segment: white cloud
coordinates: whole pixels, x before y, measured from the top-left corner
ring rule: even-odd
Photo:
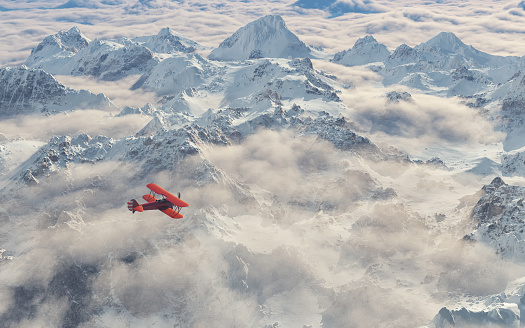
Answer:
[[[499,291],[520,269],[501,261],[481,246],[469,248],[457,241],[466,231],[469,215],[455,209],[460,197],[476,192],[484,180],[478,177],[401,163],[372,163],[335,149],[328,143],[272,131],[262,131],[236,146],[209,149],[205,156],[225,173],[228,180],[221,184],[201,182],[190,186],[201,158],[190,158],[180,163],[178,171],[144,176],[138,167],[114,163],[70,166],[66,176],[52,178],[17,198],[2,203],[0,245],[16,252],[16,261],[0,263],[0,313],[4,313],[14,305],[13,288],[23,286],[49,287],[54,278],[72,268],[92,266],[98,270],[88,281],[99,298],[88,298],[101,308],[106,300],[115,308],[93,318],[113,327],[117,316],[128,325],[181,322],[190,326],[248,326],[271,324],[284,318],[270,305],[287,303],[304,325],[363,323],[374,325],[391,319],[401,324],[415,318],[420,325],[426,324],[442,305],[442,296],[457,290],[479,296]],[[370,33],[392,49],[403,42],[413,46],[443,31],[455,32],[466,43],[490,53],[522,55],[525,51],[523,18],[512,5],[488,1],[438,3],[407,0],[399,2],[377,1],[373,5],[384,9],[382,13],[365,15],[349,14],[331,20],[317,11],[294,11],[291,1],[222,2],[218,1],[152,2],[153,8],[137,16],[126,11],[135,1],[130,0],[93,10],[74,8],[62,11],[37,9],[51,6],[54,2],[16,2],[29,10],[4,12],[0,25],[0,65],[20,64],[43,37],[82,23],[81,30],[91,39],[155,34],[166,25],[208,46],[215,46],[244,24],[266,13],[282,13],[289,28],[308,43],[322,45],[331,52],[349,49],[358,38]],[[415,139],[425,139],[421,145],[462,140],[473,144],[498,140],[488,124],[473,111],[449,99],[413,94],[414,102],[387,105],[378,75],[360,67],[348,68],[316,60],[314,66],[336,75],[351,87],[341,96],[350,109],[344,114],[387,140],[390,132],[412,145]],[[146,122],[142,116],[111,117],[105,112],[85,110],[57,116],[1,120],[0,131],[8,137],[47,138],[52,134],[75,134],[81,132],[117,137],[134,134]],[[159,212],[129,213],[124,202],[148,192],[142,183],[150,178],[169,190],[180,191],[191,206],[183,212],[185,219],[173,220]],[[103,83],[84,78],[58,77],[65,85],[105,93],[118,104],[139,106],[156,100],[153,95],[127,92],[133,78],[113,83]],[[48,310],[58,317],[67,310],[60,299],[47,298],[29,324],[53,326]],[[372,200],[373,189],[392,187],[399,196],[385,200]],[[35,213],[27,204],[37,201],[48,202],[44,213]],[[307,308],[293,307],[303,294],[312,300]],[[381,120],[388,119],[398,130],[387,131]],[[445,223],[437,223],[434,214],[445,213]],[[260,203],[253,201],[249,192],[262,194]],[[3,1],[0,6],[15,5]]]
[[[33,115],[28,115],[6,119],[0,121],[0,130],[9,139],[19,138],[32,139],[47,140],[56,135],[76,135],[80,133],[85,133],[92,136],[103,135],[114,138],[120,138],[124,136],[134,135],[149,122],[152,118],[139,115],[128,115],[121,117],[116,117],[112,116],[107,112],[96,110],[76,110],[76,111],[48,116],[43,116],[39,114]]]
[[[401,2],[381,1],[369,2],[369,6],[381,8],[383,12],[374,14],[349,14],[330,19],[316,11],[301,10],[300,14],[291,6],[295,1],[202,2],[198,1],[173,2],[157,1],[152,8],[145,10],[141,15],[131,14],[128,10],[135,1],[117,2],[112,6],[102,6],[98,9],[71,8],[66,10],[35,9],[49,7],[47,2],[17,2],[17,6],[28,8],[21,11],[5,11],[0,26],[3,53],[0,51],[0,65],[14,65],[23,62],[31,50],[46,36],[76,25],[91,39],[125,36],[131,37],[156,34],[162,28],[168,26],[207,46],[215,47],[239,28],[259,17],[271,13],[283,15],[289,28],[305,42],[324,46],[330,53],[348,49],[358,38],[371,34],[392,49],[403,43],[413,46],[427,40],[443,31],[454,32],[466,43],[486,52],[505,55],[525,55],[525,34],[519,27],[523,25],[525,17],[519,14],[524,10],[518,7],[519,1],[501,3],[483,0],[465,3],[432,3],[416,0],[406,0]],[[14,7],[9,1],[4,7]]]
[[[8,286],[1,286],[7,310],[15,303],[10,286],[37,286],[36,299],[62,279],[74,299],[88,311],[104,307],[104,312],[81,323],[88,326],[98,319],[110,325],[118,314],[126,325],[150,325],[155,322],[208,326],[219,322],[221,326],[267,324],[278,321],[311,325],[346,323],[350,324],[412,321],[421,325],[427,323],[442,305],[441,292],[449,293],[458,285],[462,291],[481,296],[497,290],[516,275],[516,268],[503,263],[483,249],[470,249],[457,242],[464,228],[431,230],[436,209],[454,216],[457,196],[475,192],[481,184],[463,185],[449,171],[387,162],[382,170],[376,170],[373,164],[336,149],[328,143],[308,137],[297,138],[274,131],[260,131],[238,146],[210,148],[204,156],[225,173],[226,180],[218,183],[195,183],[195,171],[203,161],[199,156],[182,161],[176,171],[145,176],[138,165],[117,163],[71,164],[67,175],[41,179],[41,185],[27,190],[17,201],[22,204],[40,201],[47,204],[45,212],[35,215],[28,206],[11,217],[22,225],[15,229],[4,221],[0,226],[18,237],[7,245],[19,250],[16,261],[4,264],[0,277]],[[154,181],[173,192],[182,191],[182,198],[191,204],[183,212],[185,219],[174,220],[157,211],[131,214],[126,208],[125,201],[148,193],[143,180]],[[67,314],[72,304],[57,296],[43,299],[31,323],[47,323],[52,318]],[[370,198],[379,180],[386,181],[399,194],[398,198],[377,201]],[[13,202],[1,205],[9,212],[20,206]],[[458,217],[459,226],[467,223],[468,217]],[[390,174],[396,169],[401,172],[397,180]],[[250,202],[251,191],[261,198]],[[37,260],[40,271],[30,270]],[[482,267],[486,275],[474,275]],[[68,285],[70,280],[77,282],[78,288]],[[378,179],[387,171],[390,178]],[[44,313],[44,309],[53,309],[53,314]]]
[[[62,84],[76,90],[88,90],[95,94],[102,93],[118,106],[122,108],[126,106],[141,108],[147,103],[156,104],[160,98],[155,93],[138,90],[130,90],[131,87],[141,76],[128,76],[117,81],[104,81],[95,79],[95,78],[83,76],[74,76],[58,75],[54,77]]]

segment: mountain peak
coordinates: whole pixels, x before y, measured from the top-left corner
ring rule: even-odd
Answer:
[[[438,50],[442,52],[455,52],[459,49],[467,47],[454,33],[448,32],[442,32],[437,35],[428,41],[416,47],[422,50],[430,51],[431,49]]]
[[[91,40],[85,37],[77,26],[75,26],[66,31],[61,31],[54,35],[45,38],[43,42],[47,39],[53,39],[59,47],[65,50],[75,52],[84,48],[88,45]]]
[[[161,37],[168,38],[186,38],[186,37],[174,31],[169,27],[164,27],[166,28],[162,28],[157,35],[160,39]]]
[[[81,32],[79,28],[75,26],[67,31],[61,31],[56,34],[48,36],[35,48],[32,50],[30,55],[26,61],[25,64],[29,66],[36,67],[40,66],[46,59],[56,56],[66,57],[71,56],[88,46],[91,40],[84,36]]]
[[[164,27],[166,28],[162,28],[157,35],[159,37],[165,37],[173,35],[173,34],[170,28],[168,27]]]
[[[266,15],[254,21],[253,23],[258,24],[275,25],[273,26],[285,27],[285,23],[283,18],[279,15]]]
[[[284,22],[284,20],[281,15],[267,15],[253,21],[252,23],[259,24],[270,24],[285,25]]]
[[[198,49],[202,49],[203,46],[183,35],[173,30],[169,27],[165,27],[160,30],[157,35],[138,37],[133,39],[133,41],[137,42],[147,47],[154,52],[159,53],[177,53],[175,52],[191,53]]]
[[[70,35],[78,34],[82,34],[80,30],[77,26],[73,26],[75,27],[70,28],[66,33]]]
[[[489,193],[494,191],[502,186],[506,185],[506,184],[501,177],[495,177],[489,185],[485,185],[482,189],[486,192]]]
[[[305,57],[309,55],[310,51],[306,45],[294,34],[288,29],[282,17],[278,15],[267,15],[256,20],[237,30],[233,35],[226,39],[215,49],[210,53],[210,59],[219,60],[241,60],[267,57],[272,58]]]
[[[332,61],[346,66],[365,65],[374,62],[380,62],[386,60],[390,54],[390,51],[382,44],[378,43],[376,39],[372,35],[368,35],[362,38],[359,38],[351,49],[337,53],[334,57]]]
[[[358,39],[354,45],[354,48],[369,44],[376,44],[378,43],[376,39],[372,36],[370,35],[368,35],[364,37]]]

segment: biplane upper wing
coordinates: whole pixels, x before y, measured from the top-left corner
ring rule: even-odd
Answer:
[[[183,215],[176,211],[171,208],[169,208],[161,210],[162,212],[175,219],[178,219],[183,218]]]
[[[147,187],[154,192],[158,194],[160,194],[166,197],[166,199],[178,207],[186,207],[190,205],[177,197],[168,192],[154,183],[149,183],[151,184],[147,184]]]

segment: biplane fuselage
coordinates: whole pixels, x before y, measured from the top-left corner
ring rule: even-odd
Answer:
[[[161,200],[158,200],[146,203],[141,205],[144,211],[151,210],[163,210],[169,208],[173,208],[174,206],[175,205],[165,199]]]
[[[171,217],[177,219],[184,217],[180,212],[181,207],[186,207],[190,205],[179,198],[175,196],[153,183],[151,183],[146,186],[151,190],[151,193],[143,196],[143,198],[148,203],[140,204],[134,199],[127,203],[128,205],[128,209],[134,213],[137,212],[141,212],[149,210],[159,210]],[[165,198],[161,199],[156,199],[155,194],[161,195]]]

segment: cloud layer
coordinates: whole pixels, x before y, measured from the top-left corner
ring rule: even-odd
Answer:
[[[150,1],[141,5],[139,1],[123,1],[93,3],[86,8],[86,3],[77,1],[78,6],[65,9],[56,9],[56,2],[36,1],[14,3],[9,1],[0,2],[0,6],[17,10],[4,11],[0,31],[3,46],[0,52],[0,66],[21,64],[28,56],[31,49],[46,36],[78,25],[88,38],[101,39],[125,36],[132,37],[157,34],[160,29],[167,26],[207,46],[214,47],[240,27],[266,14],[281,14],[291,30],[307,43],[324,47],[332,53],[350,48],[358,38],[371,34],[379,41],[392,49],[403,43],[413,46],[425,41],[443,31],[456,33],[463,41],[483,51],[495,54],[521,56],[525,54],[524,38],[525,12],[519,1],[497,2],[480,0],[463,3],[406,0],[399,2],[384,1],[351,2],[358,5],[378,9],[376,14],[348,13],[336,18],[329,18],[329,14],[317,9],[307,10],[293,6],[294,0],[277,2],[273,1],[235,2],[189,0],[184,2]]]
[[[334,327],[406,326],[408,321],[416,326],[427,324],[449,298],[463,294],[481,297],[501,292],[509,281],[523,274],[523,267],[503,261],[480,245],[465,245],[460,239],[470,226],[468,207],[458,208],[458,198],[476,193],[487,178],[404,162],[373,162],[335,149],[332,145],[311,137],[299,137],[283,132],[262,130],[238,145],[208,148],[200,155],[184,159],[174,171],[151,174],[130,163],[70,164],[62,174],[41,180],[41,184],[0,203],[0,245],[16,258],[0,262],[0,320],[31,326],[125,327],[179,324],[183,327],[296,325]],[[307,43],[323,46],[330,53],[350,48],[359,37],[369,34],[392,49],[402,43],[413,46],[443,31],[455,32],[466,43],[493,54],[525,55],[524,12],[517,2],[478,1],[458,4],[410,0],[351,2],[377,9],[378,14],[349,13],[333,19],[321,10],[297,10],[291,1],[117,1],[71,1],[72,8],[56,9],[56,1],[0,2],[0,6],[14,10],[2,11],[0,65],[20,65],[42,38],[78,24],[89,39],[153,35],[166,25],[207,46],[214,47],[240,27],[266,13],[282,14],[289,28]],[[362,68],[346,68],[316,60],[314,66],[335,74],[349,87],[340,96],[348,107],[346,115],[375,137],[420,141],[420,147],[460,140],[468,145],[495,142],[499,137],[477,113],[453,100],[413,94],[413,102],[387,103],[377,75]],[[111,117],[106,112],[87,110],[49,117],[27,117],[0,121],[0,132],[10,140],[16,137],[46,139],[55,134],[89,133],[117,137],[133,135],[146,122],[141,116]],[[183,220],[173,220],[160,213],[129,213],[125,203],[148,192],[143,185],[153,181],[174,192],[182,191],[182,198],[190,203]],[[58,77],[65,85],[105,93],[118,104],[136,106],[157,100],[153,95],[131,93],[128,89],[133,79],[104,84],[85,78]]]
[[[101,135],[107,136],[113,138],[120,138],[126,136],[133,135],[150,121],[151,117],[146,117],[139,115],[128,115],[121,117],[115,117],[106,112],[98,110],[79,110],[72,112],[43,117],[38,114],[0,120],[0,130],[5,137],[9,139],[21,138],[42,140],[46,141],[56,135],[76,135],[80,133],[85,133],[92,136]]]
[[[16,259],[1,265],[2,320],[34,325],[92,325],[97,322],[102,326],[158,325],[207,326],[218,323],[222,326],[263,326],[277,322],[284,326],[303,325],[336,327],[347,324],[358,327],[379,326],[386,323],[402,326],[408,322],[420,325],[427,324],[443,305],[443,299],[452,293],[463,293],[480,297],[496,293],[523,271],[520,267],[503,261],[480,245],[467,246],[459,240],[469,221],[467,213],[456,210],[457,196],[476,192],[481,182],[465,184],[451,172],[437,168],[387,162],[377,171],[373,163],[337,150],[323,141],[271,131],[261,131],[237,146],[211,148],[202,156],[190,157],[180,163],[176,171],[147,175],[136,166],[122,163],[70,164],[64,174],[41,180],[41,184],[1,205],[7,216],[0,228],[12,237],[0,236],[2,246],[16,255]],[[173,220],[158,212],[130,213],[124,204],[132,197],[139,199],[147,190],[143,185],[154,180],[173,192],[182,191],[182,198],[190,203],[181,220]],[[385,186],[378,181],[388,181],[398,196],[376,197]],[[43,203],[36,215],[28,205]],[[22,302],[33,307],[33,312],[25,312]],[[392,178],[392,171],[402,172],[398,178]],[[36,261],[39,265],[38,273],[31,269]],[[438,213],[446,219],[437,222]]]

